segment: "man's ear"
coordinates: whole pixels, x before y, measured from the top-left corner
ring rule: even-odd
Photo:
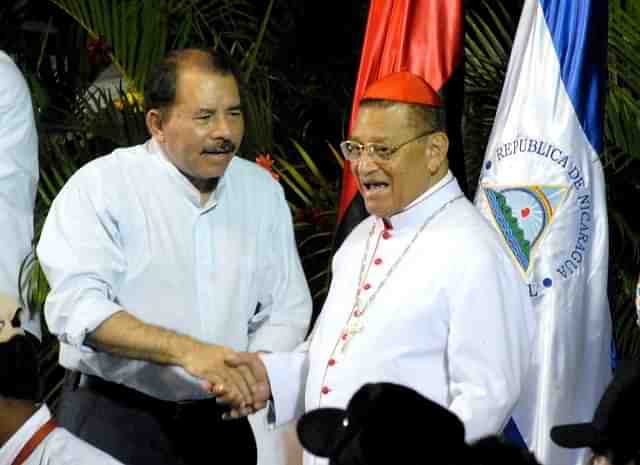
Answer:
[[[426,149],[428,159],[427,162],[427,166],[430,174],[432,175],[438,172],[443,164],[447,161],[447,157],[449,145],[449,139],[445,132],[439,131],[432,135]]]
[[[161,143],[165,142],[164,141],[163,122],[163,112],[158,109],[151,109],[146,113],[145,118],[146,124],[149,132],[154,139]]]

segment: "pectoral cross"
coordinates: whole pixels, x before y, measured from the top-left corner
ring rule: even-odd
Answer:
[[[363,331],[364,326],[358,317],[352,317],[344,330],[343,329],[342,336],[343,344],[341,350],[342,353],[344,353],[353,336]]]

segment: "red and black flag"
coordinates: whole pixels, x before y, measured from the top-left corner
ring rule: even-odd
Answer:
[[[449,160],[451,170],[457,177],[462,189],[466,191],[466,179],[464,175],[464,161],[462,149],[461,124],[463,97],[463,11],[462,0],[372,0],[370,8],[351,114],[349,134],[353,126],[361,97],[370,84],[393,72],[406,71],[421,76],[444,98],[447,118],[447,130],[450,141]],[[363,200],[358,191],[356,181],[346,160],[343,175],[343,183],[338,212],[338,228],[336,234],[336,250],[355,226],[367,216]]]

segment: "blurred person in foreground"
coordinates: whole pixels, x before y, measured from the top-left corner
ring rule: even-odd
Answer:
[[[119,465],[120,463],[101,451],[74,436],[64,429],[58,426],[46,404],[36,404],[40,389],[38,375],[38,353],[39,343],[35,337],[20,327],[19,319],[16,314],[17,302],[1,298],[0,303],[0,465]]]
[[[313,410],[303,415],[297,425],[298,436],[305,450],[316,456],[328,458],[330,465],[376,465],[429,463],[445,465],[540,465],[529,451],[507,442],[498,435],[487,436],[469,445],[465,441],[464,426],[457,416],[438,404],[422,396],[412,389],[390,383],[368,383],[357,391],[344,409],[326,407]]]
[[[592,453],[587,462],[591,465],[640,465],[640,437],[635,425],[640,415],[640,370],[636,364],[628,364],[618,368],[611,382],[599,402],[591,422],[574,424],[559,425],[552,428],[551,433],[552,440],[561,447],[570,448],[589,448]]]
[[[465,441],[464,425],[453,413],[409,388],[391,383],[368,383],[361,387],[352,397],[345,408],[335,408],[327,407],[315,409],[304,414],[297,425],[298,437],[305,450],[316,456],[328,458],[330,465],[370,465],[411,464],[425,462],[444,465],[462,465],[468,463],[470,450]]]

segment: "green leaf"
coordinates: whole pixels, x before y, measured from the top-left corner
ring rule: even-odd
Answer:
[[[323,189],[328,189],[329,185],[327,181],[315,164],[312,159],[306,151],[298,142],[293,139],[290,139],[299,154],[303,159],[309,169],[314,176],[316,181],[320,183]]]

